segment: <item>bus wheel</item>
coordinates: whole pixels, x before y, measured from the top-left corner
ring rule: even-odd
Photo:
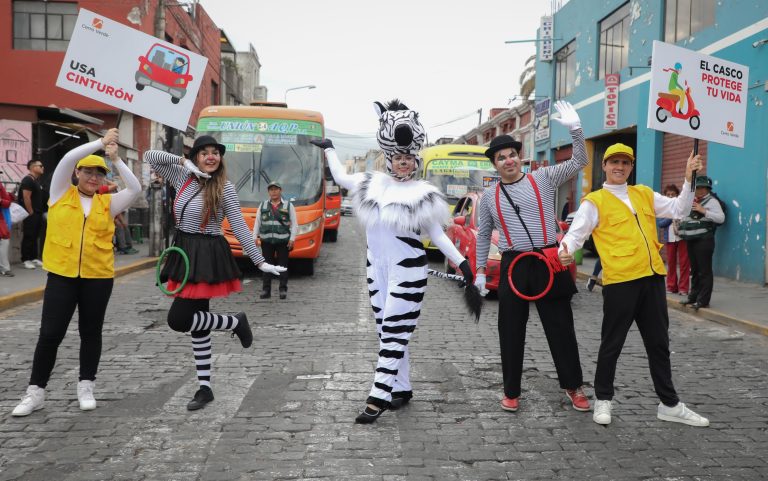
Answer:
[[[315,259],[303,259],[302,262],[301,270],[303,274],[311,276],[315,275],[314,274],[314,269]]]
[[[327,230],[325,231],[324,232],[324,240],[330,242],[336,242],[338,237],[338,230]]]

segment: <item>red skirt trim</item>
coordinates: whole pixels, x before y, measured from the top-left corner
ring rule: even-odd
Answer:
[[[242,288],[241,282],[238,278],[232,280],[214,284],[204,283],[196,283],[188,282],[180,292],[173,296],[190,299],[209,299],[217,297],[225,297],[232,293],[241,292]],[[176,290],[181,283],[169,278],[166,287],[167,291],[171,291]]]

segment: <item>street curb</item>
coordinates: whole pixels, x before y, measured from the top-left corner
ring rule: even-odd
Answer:
[[[23,291],[0,297],[0,311],[2,311],[42,299],[45,287],[44,286],[36,288],[30,289]],[[158,257],[151,257],[126,265],[119,267],[115,269],[115,278],[120,277],[138,271],[154,267],[157,261]]]
[[[668,308],[683,312],[702,319],[725,325],[741,330],[762,335],[768,337],[768,327],[755,322],[734,317],[710,308],[703,308],[696,310],[680,304],[679,298],[667,296],[667,302]],[[585,281],[591,277],[590,275],[577,270],[577,279]],[[599,278],[596,284],[602,286],[602,282]]]

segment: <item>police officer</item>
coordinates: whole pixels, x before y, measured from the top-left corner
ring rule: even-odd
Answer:
[[[269,199],[261,203],[255,222],[253,231],[255,241],[260,247],[267,262],[280,266],[287,267],[289,251],[293,249],[295,238],[298,228],[295,208],[292,203],[285,201],[282,197],[282,187],[277,181],[271,181],[268,186]],[[271,297],[271,285],[272,275],[265,273],[263,277],[263,288],[260,298],[266,299]],[[287,293],[288,271],[280,273],[279,295],[281,299],[286,299]]]

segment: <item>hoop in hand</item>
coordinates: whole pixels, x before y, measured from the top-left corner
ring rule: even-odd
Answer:
[[[156,266],[156,285],[165,295],[174,295],[181,291],[185,286],[188,280],[190,267],[189,264],[189,259],[186,253],[180,248],[175,246],[171,246],[163,251],[158,259]],[[185,267],[185,271],[183,279],[178,287],[172,291],[167,290],[163,285],[160,278],[162,264],[166,257],[173,252],[178,252],[181,256],[184,262]]]
[[[554,278],[554,273],[552,268],[545,255],[539,252],[533,251],[529,251],[518,255],[511,263],[507,275],[509,284],[512,291],[519,297],[524,300],[531,301],[535,301],[542,298],[549,292],[552,287]],[[534,296],[529,296],[522,293],[517,289],[513,282],[512,276],[512,272],[517,262],[522,258],[528,256],[533,256],[537,258],[546,265],[549,275],[548,283],[542,292]]]

